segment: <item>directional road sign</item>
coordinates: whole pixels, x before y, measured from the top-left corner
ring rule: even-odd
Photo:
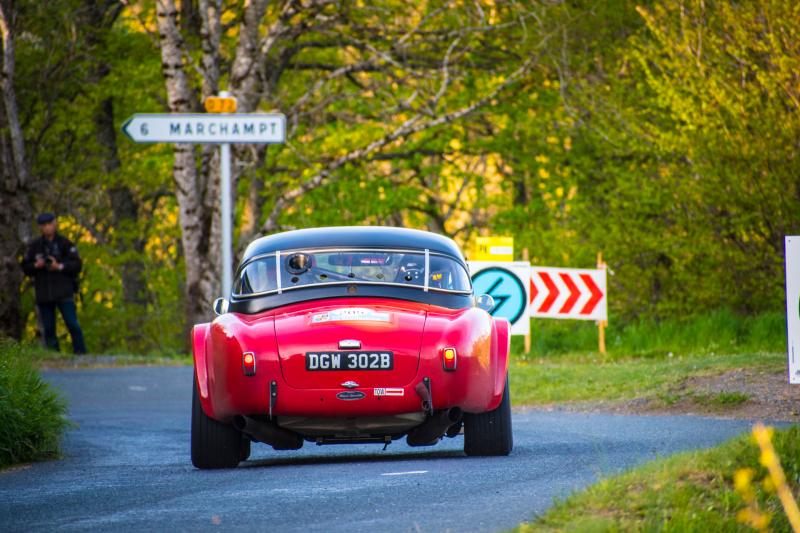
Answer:
[[[495,307],[489,312],[494,316],[508,319],[511,324],[511,335],[528,335],[530,330],[529,295],[530,265],[526,262],[469,261],[469,264],[475,295],[488,294],[495,299]]]
[[[607,320],[607,300],[606,269],[574,269],[531,266],[530,283],[530,315],[535,317],[603,321]]]
[[[123,132],[135,142],[154,143],[185,143],[220,144],[220,171],[221,261],[221,285],[224,297],[230,297],[232,282],[232,206],[231,183],[231,143],[263,144],[284,143],[286,134],[286,117],[282,114],[249,113],[245,114],[214,114],[213,111],[236,111],[236,100],[223,90],[219,95],[207,99],[205,105],[211,114],[135,114],[126,121],[122,128]]]
[[[800,236],[785,236],[785,264],[786,286],[787,324],[788,341],[787,346],[789,366],[789,382],[793,384],[800,384]]]
[[[266,144],[285,142],[286,128],[285,114],[252,113],[223,115],[217,114],[134,114],[123,126],[123,132],[136,142],[195,143],[243,143]]]

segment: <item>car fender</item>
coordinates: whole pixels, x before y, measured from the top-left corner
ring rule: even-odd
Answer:
[[[498,407],[502,399],[506,384],[506,378],[508,374],[510,346],[510,324],[508,320],[504,318],[494,318],[492,329],[492,368],[494,372],[494,378],[493,397],[490,405],[490,409],[494,409]]]
[[[249,317],[235,313],[228,313],[218,317],[211,323],[206,340],[207,357],[206,362],[208,390],[208,400],[206,414],[220,421],[227,423],[234,414],[256,414],[268,411],[270,381],[284,384],[279,363],[275,338],[274,320],[272,316]],[[255,374],[250,376],[244,374],[242,364],[243,355],[249,351],[255,358]],[[278,394],[276,409],[281,407],[286,398],[286,394]]]
[[[431,376],[432,382],[433,403],[436,408],[453,407],[457,406],[470,413],[482,413],[495,408],[502,399],[503,383],[498,387],[499,375],[504,377],[507,366],[507,337],[503,337],[506,331],[502,325],[496,326],[495,321],[489,314],[479,308],[469,308],[456,312],[432,309],[426,321],[419,377]],[[449,372],[443,370],[441,353],[445,347],[455,348],[458,354],[457,369]]]
[[[202,323],[194,326],[192,330],[192,344],[194,368],[194,376],[203,409],[207,415],[211,416],[211,409],[209,397],[207,355],[207,343],[210,323]]]

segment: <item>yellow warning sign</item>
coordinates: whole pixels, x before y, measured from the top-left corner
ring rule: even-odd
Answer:
[[[470,259],[477,261],[495,261],[508,262],[513,261],[513,247],[514,241],[513,237],[506,237],[491,236],[487,237],[476,237],[475,255]]]

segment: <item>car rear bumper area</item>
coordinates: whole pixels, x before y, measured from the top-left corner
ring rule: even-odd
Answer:
[[[260,415],[290,417],[375,417],[413,413],[423,413],[432,411],[429,390],[430,380],[420,379],[418,383],[403,387],[360,387],[329,389],[298,389],[290,386],[281,379],[273,380],[251,379],[241,379],[234,387],[238,394],[216,399],[214,403],[214,413],[210,415],[218,419],[224,420],[236,415]]]
[[[395,369],[368,369],[325,371],[296,369],[318,378],[321,373],[324,378],[313,384],[306,378],[296,380],[299,384],[287,379],[286,370],[281,362],[269,319],[245,328],[241,323],[225,315],[213,323],[203,350],[195,349],[195,367],[200,401],[206,416],[229,423],[235,415],[253,416],[348,417],[365,417],[436,411],[457,407],[466,413],[483,413],[496,408],[502,397],[508,362],[495,357],[490,335],[486,334],[465,340],[463,331],[474,332],[458,323],[454,333],[435,332],[425,344],[433,347],[422,351],[413,373],[397,373]],[[457,365],[447,369],[441,345],[454,346],[458,353]]]
[[[230,422],[235,415],[278,417],[373,417],[411,413],[425,413],[457,407],[468,413],[486,412],[497,406],[493,396],[493,380],[490,372],[482,368],[472,369],[465,364],[456,372],[444,372],[437,361],[423,361],[416,376],[408,384],[393,387],[361,386],[356,379],[343,381],[338,388],[294,388],[283,379],[277,360],[260,360],[256,375],[245,375],[240,368],[233,367],[223,371],[209,372],[207,394],[203,394],[204,387],[200,386],[201,402],[207,415],[221,421]]]

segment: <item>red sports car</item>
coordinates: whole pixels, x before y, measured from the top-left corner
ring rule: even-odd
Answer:
[[[508,378],[509,322],[490,316],[491,296],[474,296],[468,269],[461,251],[451,239],[423,231],[384,227],[335,227],[292,231],[261,238],[250,244],[236,273],[230,301],[215,301],[216,320],[193,327],[195,383],[192,409],[191,458],[197,468],[231,468],[249,457],[251,441],[267,443],[277,450],[299,449],[305,441],[321,444],[354,443],[390,443],[403,437],[410,446],[428,446],[463,433],[466,455],[508,455],[513,446]]]

